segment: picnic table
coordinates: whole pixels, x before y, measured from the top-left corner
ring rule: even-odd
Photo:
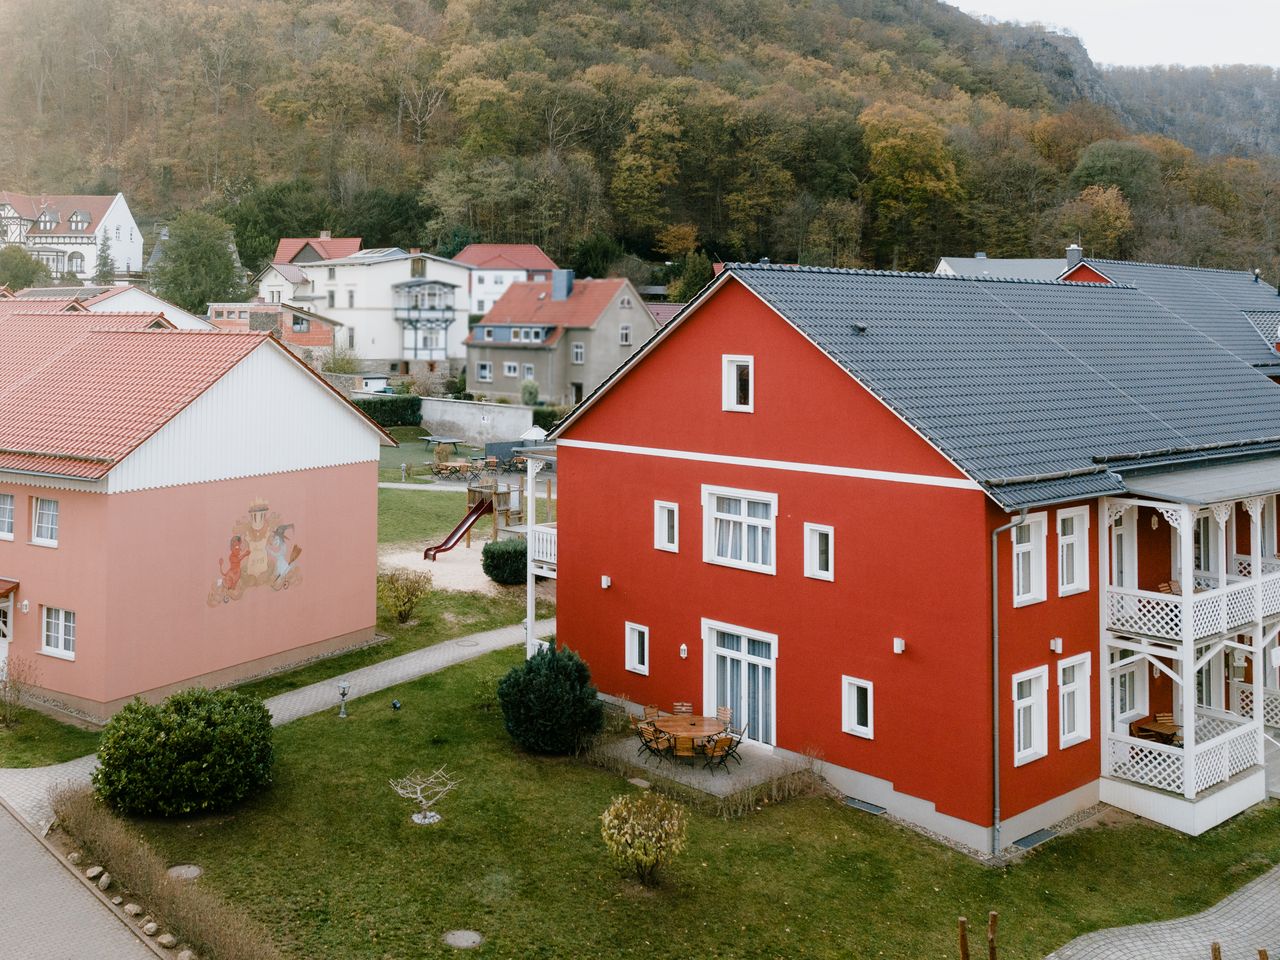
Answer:
[[[660,715],[650,721],[659,731],[673,736],[692,737],[697,741],[722,734],[727,728],[727,724],[715,716],[698,716],[686,714]]]
[[[417,438],[421,441],[429,445],[452,445],[456,454],[458,446],[466,441],[462,440],[464,439],[445,436],[431,435],[428,435]]]

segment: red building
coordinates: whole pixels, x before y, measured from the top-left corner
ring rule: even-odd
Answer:
[[[660,330],[557,428],[558,523],[539,531],[531,561],[558,578],[558,641],[584,655],[603,694],[631,705],[692,701],[703,714],[728,705],[760,749],[817,756],[828,780],[845,793],[979,849],[1000,849],[1102,799],[1196,834],[1266,797],[1262,715],[1280,717],[1280,688],[1272,662],[1280,605],[1274,497],[1280,481],[1280,389],[1132,287],[1028,282],[758,265],[730,265],[687,310]]]

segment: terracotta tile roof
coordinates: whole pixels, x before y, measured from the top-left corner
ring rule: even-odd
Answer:
[[[7,191],[0,191],[0,205],[9,204],[23,219],[34,220],[46,209],[58,218],[56,229],[49,231],[32,232],[29,236],[29,240],[42,236],[72,234],[68,222],[73,213],[79,211],[88,215],[89,223],[84,231],[74,231],[75,235],[93,234],[117,195],[29,195]]]
[[[33,301],[24,301],[25,310],[11,311],[9,301],[0,306],[0,409],[4,404],[4,399],[16,383],[48,365],[71,347],[94,331],[111,330],[143,330],[158,326],[169,330],[173,326],[160,313],[93,313],[83,310],[63,312],[32,305]]]
[[[550,282],[519,282],[511,284],[493,306],[483,322],[478,326],[521,325],[558,326],[572,328],[592,328],[605,309],[628,283],[624,278],[575,280],[569,297],[563,300],[552,299]]]
[[[0,315],[9,315],[23,313],[90,312],[76,297],[50,297],[46,298],[0,299]]]
[[[688,304],[683,303],[656,302],[645,302],[646,307],[658,326],[663,326],[674,318],[677,313]]]
[[[473,243],[465,247],[453,259],[460,263],[484,269],[554,270],[558,267],[537,244],[501,244]]]
[[[291,263],[307,244],[312,246],[323,260],[337,259],[348,256],[360,250],[362,238],[280,238],[273,259],[273,264]]]

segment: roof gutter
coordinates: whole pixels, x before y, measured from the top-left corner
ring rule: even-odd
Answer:
[[[1225,441],[1217,443],[1165,448],[1153,450],[1093,456],[1093,461],[1100,465],[1118,462],[1148,459],[1152,458],[1221,450],[1241,449],[1269,444],[1280,443],[1280,435],[1242,440]]]
[[[1000,721],[1000,669],[999,648],[1000,644],[999,617],[999,562],[998,541],[1001,534],[1025,523],[1028,509],[1024,507],[1016,519],[993,530],[991,534],[991,609],[992,621],[991,644],[992,710],[992,787],[993,791],[991,856],[998,859],[1001,850],[1000,835],[1001,828]]]

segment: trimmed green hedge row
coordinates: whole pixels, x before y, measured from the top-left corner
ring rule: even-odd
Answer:
[[[420,426],[422,421],[421,416],[421,397],[414,395],[388,395],[379,397],[358,397],[353,400],[354,404],[382,427],[408,426]]]
[[[543,406],[534,408],[533,415],[533,424],[549,432],[550,432],[554,425],[566,416],[573,408],[568,406]]]
[[[522,539],[509,539],[487,542],[482,551],[482,569],[491,579],[500,584],[509,585],[524,584],[526,580],[526,541]]]

